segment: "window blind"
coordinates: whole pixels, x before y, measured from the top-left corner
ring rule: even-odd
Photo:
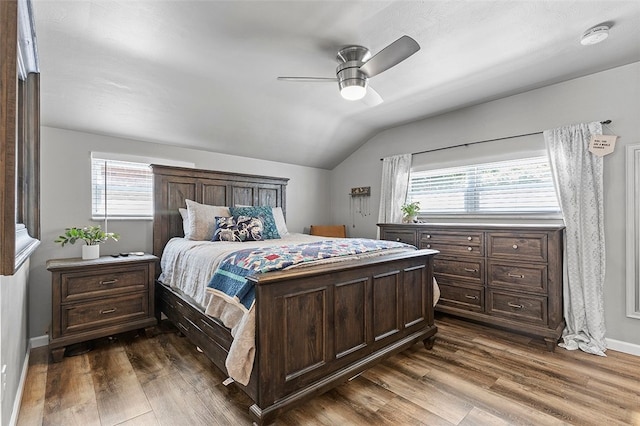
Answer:
[[[152,219],[153,215],[152,176],[150,165],[145,163],[111,160],[98,157],[92,157],[92,219],[104,219],[106,210],[108,219]]]
[[[408,200],[420,202],[421,214],[523,214],[542,213],[547,214],[560,212],[549,164],[546,156],[528,158],[416,172],[411,172]]]

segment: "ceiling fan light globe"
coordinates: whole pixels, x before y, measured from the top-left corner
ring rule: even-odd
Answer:
[[[353,101],[362,99],[366,94],[366,87],[361,86],[357,85],[347,86],[342,88],[340,93],[343,98],[347,100],[351,100]]]

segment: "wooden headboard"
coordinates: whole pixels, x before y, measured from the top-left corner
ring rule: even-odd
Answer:
[[[289,179],[285,178],[262,176],[158,165],[152,165],[154,194],[153,254],[160,258],[164,247],[171,238],[184,236],[182,220],[177,208],[186,208],[186,199],[209,205],[226,206],[244,205],[281,207],[286,218],[286,186]]]

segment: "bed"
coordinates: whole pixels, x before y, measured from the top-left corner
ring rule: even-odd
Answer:
[[[326,262],[303,268],[294,268],[254,275],[247,278],[255,287],[254,322],[254,359],[246,385],[234,383],[254,401],[249,410],[256,423],[263,424],[272,421],[279,413],[345,382],[385,358],[399,352],[422,340],[427,350],[432,347],[437,330],[433,317],[433,256],[438,252],[431,250],[404,250],[382,255],[366,256],[340,262]],[[183,221],[178,209],[186,207],[186,200],[213,206],[264,206],[279,207],[286,216],[286,178],[250,175],[154,165],[154,217],[153,240],[154,254],[160,258],[170,240],[185,236]],[[205,313],[207,308],[188,294],[158,279],[156,283],[156,315],[165,314],[181,332],[203,351],[219,369],[228,375],[226,362],[234,340],[230,329],[220,319]]]

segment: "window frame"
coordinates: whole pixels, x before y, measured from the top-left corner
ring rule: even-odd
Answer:
[[[419,218],[430,219],[452,219],[456,220],[477,219],[497,221],[522,220],[527,220],[562,221],[562,213],[558,203],[558,211],[535,211],[531,212],[525,211],[497,212],[477,211],[437,212],[431,212],[421,211],[418,216]],[[471,168],[475,166],[481,166],[495,163],[508,162],[543,157],[548,157],[546,151],[528,151],[517,155],[489,157],[482,158],[481,161],[472,162],[468,161],[451,163],[422,165],[417,167],[412,167],[407,195],[407,202],[416,201],[411,196],[411,175],[415,173],[431,172],[457,168]],[[465,191],[465,199],[468,195]],[[477,199],[474,195],[472,198]]]
[[[39,177],[40,163],[39,151],[40,143],[39,73],[31,1],[4,0],[0,2],[0,57],[3,65],[0,69],[0,97],[5,102],[0,109],[0,162],[5,166],[0,174],[0,254],[0,275],[7,276],[15,274],[29,258],[40,243],[40,181]]]
[[[97,159],[106,161],[127,162],[141,165],[142,164],[149,166],[149,175],[152,179],[151,165],[157,164],[190,168],[194,168],[195,164],[190,162],[143,156],[117,153],[97,152],[90,152],[90,159],[91,189],[91,220],[96,221],[104,221],[106,216],[106,221],[120,221],[124,220],[139,221],[152,221],[154,216],[153,205],[153,180],[149,189],[149,194],[151,197],[151,211],[149,216],[142,215],[122,216],[116,216],[100,214],[96,214],[94,207],[95,196],[94,191],[95,187],[94,182],[94,168],[93,170],[94,159]]]

